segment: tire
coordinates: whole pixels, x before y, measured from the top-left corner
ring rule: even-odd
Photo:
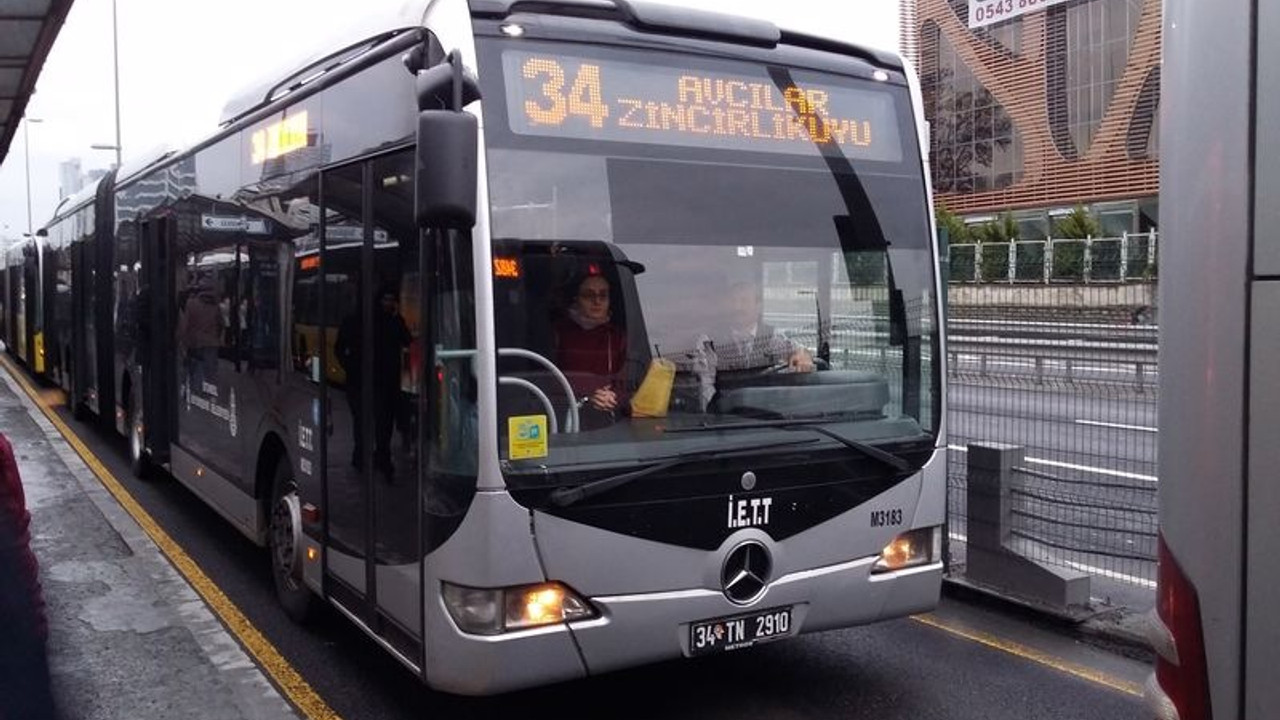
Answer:
[[[300,509],[296,484],[292,478],[288,458],[282,458],[278,463],[274,474],[269,512],[268,544],[277,598],[287,615],[296,622],[303,623],[308,621],[314,610],[314,594],[302,581],[302,539]]]
[[[126,433],[130,470],[135,477],[146,480],[149,476],[152,468],[149,456],[145,450],[145,442],[141,423],[139,421],[137,403],[133,403],[128,411]]]

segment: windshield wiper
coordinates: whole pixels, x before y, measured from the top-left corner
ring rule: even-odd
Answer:
[[[817,421],[796,419],[780,419],[743,422],[739,423],[720,424],[668,429],[667,433],[688,432],[704,432],[726,430],[774,428],[808,430],[833,439],[852,449],[892,467],[897,471],[906,472],[912,470],[912,465],[905,459],[895,454],[888,452],[868,443],[847,437],[821,426]]]
[[[769,449],[814,443],[815,439],[790,440],[697,450],[681,452],[666,459],[636,470],[629,471],[572,487],[562,487],[551,492],[549,496],[552,503],[560,507],[566,507],[587,498],[606,492],[647,476],[684,464],[696,462],[722,459],[741,454],[752,454]]]

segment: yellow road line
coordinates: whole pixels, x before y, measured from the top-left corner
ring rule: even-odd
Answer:
[[[108,491],[141,527],[220,619],[299,711],[312,720],[341,720],[340,716],[321,698],[223,592],[141,506],[94,454],[52,409],[42,396],[12,364],[8,359],[0,356],[0,362],[72,447]]]
[[[973,630],[951,625],[931,614],[911,616],[911,619],[926,625],[963,638],[1013,655],[1133,696],[1142,697],[1143,690],[1140,684],[1123,680],[1085,666],[1062,660],[1048,653],[991,635]]]

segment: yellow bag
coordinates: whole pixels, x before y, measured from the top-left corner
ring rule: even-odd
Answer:
[[[668,409],[676,371],[674,363],[666,358],[653,358],[644,378],[631,400],[631,413],[633,417],[650,417],[657,418],[666,417]]]

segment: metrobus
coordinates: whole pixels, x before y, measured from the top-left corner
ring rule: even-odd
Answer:
[[[285,74],[256,83],[228,102],[219,131],[193,146],[120,168],[46,229],[71,249],[71,306],[69,394],[73,407],[125,435],[135,470],[164,469],[269,552],[278,597],[290,615],[302,620],[318,602],[330,602],[431,687],[462,694],[495,693],[927,611],[939,600],[946,487],[941,296],[919,85],[897,55],[780,29],[770,23],[628,1],[431,0],[409,5]],[[607,278],[612,326],[626,351],[610,381],[629,402],[604,419],[583,402],[557,352],[555,328],[572,306],[575,277]],[[770,327],[807,365],[727,363],[725,333],[741,310],[731,298],[745,285],[759,303],[755,332]]]
[[[1149,633],[1158,658],[1146,691],[1150,709],[1161,720],[1262,720],[1280,713],[1280,626],[1272,609],[1280,591],[1280,474],[1280,449],[1272,434],[1280,419],[1280,385],[1274,368],[1280,340],[1280,247],[1270,233],[1275,224],[1280,164],[1274,151],[1280,120],[1275,91],[1280,82],[1280,18],[1273,4],[1244,0],[1213,3],[1171,0],[1165,3],[1160,162],[1164,238],[1160,270],[1162,315],[1176,320],[1162,323],[1160,332],[1159,559],[1157,602]]]
[[[34,374],[41,375],[45,374],[45,360],[43,327],[44,287],[43,274],[44,244],[42,236],[29,236],[11,244],[4,252],[4,272],[2,277],[4,300],[3,339],[10,353]]]

